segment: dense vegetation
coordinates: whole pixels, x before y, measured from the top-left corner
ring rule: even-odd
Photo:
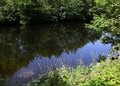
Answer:
[[[92,24],[88,27],[101,31],[107,31],[113,33],[113,32],[117,34],[120,34],[120,29],[119,31],[120,27],[119,28],[120,24],[120,13],[119,15],[120,11],[120,1],[118,0],[108,0],[110,1],[104,0],[105,1],[101,0],[96,0],[96,5],[93,9],[94,13],[93,21],[91,22]]]
[[[108,59],[104,62],[98,63],[97,65],[93,65],[89,67],[83,66],[83,65],[76,68],[77,69],[71,70],[71,68],[65,67],[64,67],[60,69],[56,69],[52,71],[46,75],[44,75],[38,79],[34,80],[30,83],[29,82],[28,86],[119,86],[120,84],[120,62],[119,60],[115,60],[113,61],[109,59]]]
[[[90,8],[93,7],[94,3],[93,0],[19,0],[21,1],[13,0],[1,0],[0,3],[0,23],[7,23],[14,22],[19,23],[24,25],[30,23],[45,22],[68,21],[78,21],[85,20],[91,16]]]
[[[119,39],[120,35],[120,0],[103,0],[105,1],[101,0],[95,0],[96,4],[96,5],[93,9],[94,12],[93,13],[94,17],[93,15],[93,21],[92,19],[91,24],[87,25],[87,28],[96,29],[94,30],[100,31],[106,33],[103,35],[105,36],[101,38],[101,41],[103,41],[103,43],[111,43],[113,47],[112,51],[119,50],[120,50],[120,37]]]

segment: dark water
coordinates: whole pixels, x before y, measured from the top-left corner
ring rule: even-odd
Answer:
[[[52,67],[60,67],[63,65],[71,66],[72,67],[76,67],[80,63],[82,59],[83,63],[83,64],[88,65],[93,61],[97,61],[99,59],[99,55],[101,54],[108,55],[111,48],[111,44],[103,44],[99,41],[102,35],[101,33],[98,33],[92,30],[88,30],[84,28],[84,24],[77,23],[79,24],[73,24],[53,25],[38,25],[23,27],[1,27],[0,30],[0,82],[0,86],[4,84],[7,86],[11,85],[12,86],[23,86],[23,85],[39,75],[51,70]],[[6,82],[2,82],[2,79],[6,80],[4,81]]]

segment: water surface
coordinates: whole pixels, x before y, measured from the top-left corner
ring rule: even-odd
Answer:
[[[0,30],[0,75],[1,79],[5,79],[5,85],[7,86],[12,83],[12,86],[21,86],[26,83],[30,81],[34,78],[41,74],[45,73],[50,70],[54,67],[58,67],[59,68],[63,65],[74,67],[75,67],[80,64],[81,60],[83,61],[83,64],[88,65],[93,61],[97,61],[99,58],[100,54],[108,55],[111,48],[111,44],[102,44],[99,40],[101,37],[103,35],[92,30],[89,30],[84,28],[84,24],[76,23],[78,24],[72,24],[52,25],[38,25],[23,27],[1,27]]]

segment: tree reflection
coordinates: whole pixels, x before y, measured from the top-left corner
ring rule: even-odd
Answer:
[[[63,51],[67,53],[70,51],[75,52],[76,52],[77,49],[82,47],[89,42],[94,42],[94,41],[99,39],[101,35],[101,34],[96,32],[92,30],[88,30],[84,28],[84,23],[83,25],[79,24],[67,24],[65,25],[51,25],[45,26],[47,25],[30,26],[18,28],[14,27],[8,28],[1,28],[0,33],[0,76],[3,78],[9,77],[13,75],[13,73],[22,67],[27,65],[34,57],[37,54],[49,58],[54,55],[54,56],[58,57]]]

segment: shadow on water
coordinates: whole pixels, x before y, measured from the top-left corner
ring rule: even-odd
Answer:
[[[6,83],[10,82],[11,84],[12,82],[12,86],[22,86],[23,83],[27,83],[28,82],[33,78],[38,76],[38,75],[50,70],[53,66],[61,67],[63,65],[68,65],[72,67],[75,67],[79,62],[81,56],[83,61],[86,65],[92,63],[91,52],[95,53],[98,52],[96,56],[97,57],[104,52],[109,53],[110,45],[103,45],[98,41],[101,37],[101,33],[98,33],[93,30],[89,30],[84,28],[84,24],[81,24],[77,23],[79,24],[75,24],[49,25],[39,25],[23,27],[2,27],[0,30],[0,76],[2,79],[6,79]],[[7,83],[6,86],[8,85]]]

